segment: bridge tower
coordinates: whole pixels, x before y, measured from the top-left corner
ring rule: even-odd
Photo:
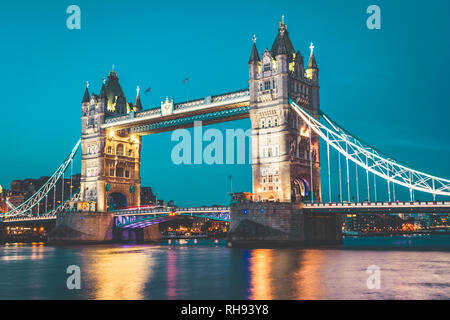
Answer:
[[[270,50],[266,49],[260,59],[256,45],[256,38],[253,36],[253,46],[248,64],[249,68],[250,114],[252,128],[252,154],[253,192],[255,201],[268,200],[287,202],[292,202],[311,200],[320,201],[320,174],[319,137],[311,131],[298,115],[291,108],[288,101],[291,99],[319,120],[319,94],[318,69],[313,50],[313,45],[310,46],[311,52],[307,68],[305,71],[303,58],[299,51],[294,49],[283,17],[278,29],[278,33]]]
[[[118,76],[114,69],[109,73],[107,80],[103,79],[102,87],[99,95],[89,94],[87,85],[82,102],[82,114],[81,119],[82,123],[81,136],[82,163],[81,174],[81,202],[91,203],[91,210],[99,212],[105,212],[111,209],[127,206],[136,206],[140,204],[140,161],[141,137],[131,134],[126,130],[116,131],[102,128],[105,118],[120,116],[142,109],[139,94],[139,87],[135,103],[127,102],[119,82]]]

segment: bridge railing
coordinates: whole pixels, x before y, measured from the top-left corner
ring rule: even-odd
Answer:
[[[220,95],[213,96],[209,96],[199,99],[173,104],[173,114],[182,113],[187,111],[194,110],[200,107],[206,107],[220,105],[224,102],[232,102],[236,99],[236,102],[241,102],[247,100],[249,97],[249,89],[243,89],[237,91]],[[105,119],[105,124],[108,125],[128,120],[145,118],[148,119],[157,118],[161,117],[161,108],[157,107],[152,109],[145,110],[138,112],[130,112],[129,114],[116,116]]]
[[[412,201],[414,202],[408,201],[400,201],[396,202],[340,202],[306,203],[305,202],[304,207],[308,208],[323,207],[374,207],[381,206],[385,207],[392,206],[392,207],[399,206],[397,207],[406,206],[423,206],[427,207],[438,206],[450,206],[450,201]]]
[[[191,213],[206,212],[227,212],[231,209],[228,207],[166,207],[164,208],[159,208],[155,209],[149,208],[145,208],[121,209],[113,211],[113,215],[127,215],[146,214],[150,214],[155,213],[153,214],[164,213],[171,213],[171,212],[175,213],[179,212],[188,213],[193,212]]]

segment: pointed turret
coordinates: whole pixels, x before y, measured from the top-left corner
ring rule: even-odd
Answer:
[[[105,80],[104,76],[102,82],[102,86],[99,97],[100,99],[104,99],[106,96]]]
[[[284,22],[284,15],[282,16],[282,20],[280,23],[280,27],[279,27],[277,36],[274,42],[270,51],[271,55],[275,58],[278,55],[286,54],[288,56],[288,60],[290,63],[293,59],[295,52],[294,48],[291,41],[289,37],[289,34],[287,30],[287,27]]]
[[[317,66],[316,60],[314,54],[314,47],[313,43],[311,43],[310,48],[311,51],[309,60],[306,72],[307,74],[307,78],[317,80],[318,72],[319,70]]]
[[[304,61],[303,57],[300,52],[298,49],[295,55],[295,60],[297,63],[301,63],[303,66]]]
[[[120,85],[119,80],[117,74],[114,69],[114,64],[112,69],[109,73],[106,81],[104,84],[104,94],[106,102],[107,110],[109,113],[120,114],[127,114],[127,101],[124,93]]]
[[[137,88],[137,93],[135,101],[134,106],[135,111],[140,111],[142,110],[142,106],[140,98],[140,89],[138,85]]]
[[[86,87],[82,102],[83,103],[88,103],[90,100],[90,95],[88,89],[89,84],[90,83],[86,82]]]
[[[253,45],[250,58],[248,63],[250,64],[251,63],[259,62],[260,60],[259,54],[256,45],[256,38],[254,34],[252,39],[253,41]]]

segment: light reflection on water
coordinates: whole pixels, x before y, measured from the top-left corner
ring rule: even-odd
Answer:
[[[342,248],[290,249],[229,249],[223,241],[205,240],[183,240],[165,244],[151,245],[104,245],[53,247],[40,244],[0,246],[0,299],[218,299],[450,299],[450,250],[408,250],[367,248],[356,245]],[[66,267],[74,264],[80,266],[82,277],[82,290],[67,290],[66,285],[67,276]],[[368,276],[366,270],[369,265],[378,265],[381,269],[381,290],[368,290],[366,283]],[[440,243],[450,240],[448,238],[439,238]]]
[[[83,255],[83,265],[92,266],[87,274],[88,276],[85,281],[92,283],[95,289],[93,299],[122,299],[144,299],[144,289],[146,281],[151,277],[153,262],[152,256],[147,254],[142,250],[134,248],[119,248],[115,247],[96,250],[93,254]]]

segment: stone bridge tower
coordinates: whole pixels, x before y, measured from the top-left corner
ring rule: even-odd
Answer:
[[[268,200],[284,202],[313,200],[320,201],[320,174],[319,137],[311,132],[307,126],[291,107],[289,103],[290,98],[312,115],[319,119],[319,96],[318,69],[311,44],[311,52],[307,68],[305,71],[303,58],[299,51],[293,48],[284,18],[279,27],[277,36],[270,50],[266,49],[260,58],[256,45],[256,37],[253,38],[253,46],[249,62],[250,117],[252,126],[252,153],[253,193],[255,201]]]
[[[138,90],[135,103],[127,102],[116,73],[113,68],[105,82],[104,78],[101,90],[98,96],[94,94],[90,95],[87,86],[82,102],[82,114],[81,119],[82,123],[81,142],[82,157],[81,180],[81,209],[85,210],[89,207],[90,211],[104,212],[126,206],[135,206],[140,205],[140,161],[141,137],[131,134],[126,130],[101,129],[105,119],[109,117],[123,116],[132,111],[140,111],[142,107]]]

